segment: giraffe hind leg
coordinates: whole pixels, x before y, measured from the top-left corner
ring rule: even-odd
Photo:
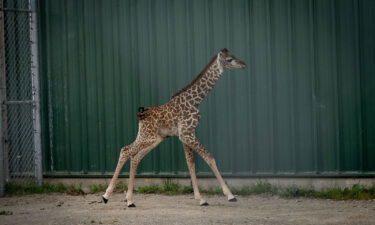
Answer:
[[[116,181],[117,183],[118,176],[121,171],[121,170],[126,162],[130,157],[132,148],[132,145],[129,145],[121,149],[119,158],[118,163],[116,167],[116,169],[112,178],[109,185],[108,186],[105,193],[102,197],[102,199],[105,204],[108,202],[109,198],[113,191],[115,187]]]
[[[128,185],[128,189],[126,193],[126,200],[128,207],[135,207],[135,205],[133,201],[133,193],[135,177],[137,168],[139,164],[143,157],[156,147],[159,143],[163,141],[163,138],[159,137],[155,137],[151,138],[149,136],[149,138],[145,140],[138,143],[135,143],[135,147],[138,149],[136,154],[132,157],[131,162],[129,178]]]

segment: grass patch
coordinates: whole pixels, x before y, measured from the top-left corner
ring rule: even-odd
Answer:
[[[115,189],[115,191],[118,191],[123,192],[127,190],[128,189],[126,184],[123,182],[121,181],[117,183]]]
[[[105,191],[107,187],[107,185],[101,184],[93,184],[95,185],[91,185],[90,188],[90,193],[95,193]]]
[[[154,193],[160,193],[162,192],[162,188],[160,186],[156,185],[151,185],[147,186],[144,186],[136,188],[135,191],[139,193],[149,194]]]
[[[202,193],[210,195],[217,195],[222,194],[222,192],[221,188],[217,187],[218,188],[209,187],[208,189],[204,189],[200,187],[199,186],[199,191]]]
[[[297,198],[301,197],[316,198],[320,198],[338,200],[366,200],[375,199],[375,184],[371,187],[366,187],[362,185],[356,184],[351,187],[347,188],[329,188],[321,190],[317,190],[301,188],[296,186],[292,186],[284,188],[282,187],[278,187],[266,182],[260,182],[254,185],[246,186],[239,188],[230,188],[233,194],[238,195],[256,195],[263,194],[274,195],[286,198]],[[219,188],[210,188],[206,189],[200,189],[201,193],[209,194],[213,195],[222,194],[222,190]]]
[[[322,191],[317,191],[309,189],[306,189],[300,188],[296,186],[290,186],[290,187],[279,189],[276,192],[276,194],[282,197],[288,198],[305,197],[319,197],[319,193]]]
[[[307,189],[298,187],[296,186],[292,186],[284,188],[277,187],[271,185],[265,193],[276,195],[287,198],[296,198],[301,197],[316,198],[320,198],[336,200],[366,200],[375,199],[375,184],[371,187],[366,187],[362,185],[356,184],[351,187],[345,188],[338,188],[336,187],[332,188],[328,188],[320,190]]]
[[[182,189],[182,193],[187,194],[193,193],[193,187],[191,186],[183,186]]]
[[[0,215],[13,215],[13,212],[12,211],[2,210],[1,212],[0,210]]]
[[[186,194],[191,193],[193,192],[193,188],[190,186],[182,186],[178,183],[177,183],[170,179],[165,179],[162,186],[161,186],[154,184],[146,186],[138,187],[135,191],[139,193],[143,193],[147,194],[154,193],[170,195]]]
[[[275,195],[287,198],[295,198],[302,197],[319,198],[339,200],[364,200],[375,199],[375,184],[371,187],[366,187],[362,185],[356,184],[348,188],[330,188],[317,191],[318,190],[306,189],[295,186],[285,187],[287,188],[278,187],[266,182],[260,182],[256,184],[239,188],[231,188],[233,194],[238,195],[255,195],[262,194]],[[61,193],[66,193],[72,195],[80,195],[84,194],[80,185],[46,184],[39,186],[32,183],[28,184],[8,183],[6,186],[6,194],[9,196],[29,194],[50,193],[56,192]],[[190,186],[183,186],[171,179],[165,179],[162,185],[153,184],[146,186],[138,187],[133,191],[140,193],[149,194],[153,193],[171,195],[188,194],[193,193],[193,188]],[[217,187],[213,188],[211,187],[206,189],[200,188],[201,193],[212,195],[218,195],[222,194],[221,188]],[[104,192],[108,185],[99,184],[90,186],[90,193]],[[118,182],[114,191],[118,191],[122,192],[127,190],[127,185],[122,182]]]
[[[182,188],[180,184],[175,182],[172,181],[174,180],[169,179],[165,179],[163,183],[162,190],[164,194],[170,195],[183,194],[182,192]]]
[[[267,193],[268,194],[277,194],[278,190],[278,188],[274,186],[273,187],[270,183],[264,182],[260,182],[254,185],[241,187],[240,189],[233,189],[233,193],[237,195],[248,195],[263,194]]]
[[[318,195],[312,197],[316,197],[325,198],[339,200],[347,200],[351,199],[360,200],[366,200],[375,199],[375,183],[372,187],[368,188],[358,184],[356,184],[349,188],[340,189],[342,188],[335,188],[324,190],[318,193]]]

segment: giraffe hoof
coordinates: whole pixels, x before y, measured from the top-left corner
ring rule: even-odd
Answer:
[[[134,207],[136,207],[134,203],[132,203],[128,205],[129,208]]]
[[[103,201],[106,205],[108,201],[108,199],[106,199],[103,195],[102,198],[102,203]]]
[[[210,205],[206,202],[202,202],[204,203],[200,203],[200,206],[208,206]]]
[[[228,200],[230,202],[237,202],[237,199],[234,197]]]

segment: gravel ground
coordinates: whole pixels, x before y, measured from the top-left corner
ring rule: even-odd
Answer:
[[[141,224],[159,225],[182,224],[190,224],[194,225],[207,224],[312,224],[357,224],[375,225],[375,201],[340,201],[302,198],[294,199],[286,199],[273,196],[239,196],[237,202],[227,202],[225,196],[207,196],[206,199],[210,205],[205,207],[199,206],[199,202],[193,199],[193,195],[185,195],[171,196],[148,194],[135,194],[134,198],[137,208],[127,208],[123,194],[115,193],[107,204],[100,203],[100,194],[90,194],[83,196],[72,196],[64,194],[50,194],[30,195],[18,197],[8,197],[0,198],[0,211],[11,211],[13,215],[0,215],[0,224],[130,224],[134,225]]]

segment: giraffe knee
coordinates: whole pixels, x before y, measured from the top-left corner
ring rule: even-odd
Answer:
[[[204,160],[210,165],[214,165],[215,164],[215,160],[213,154],[210,152],[205,152],[205,154],[203,156]]]
[[[200,143],[196,141],[194,137],[189,136],[185,136],[183,137],[179,137],[182,142],[188,146],[189,146],[189,148],[196,150],[204,147],[200,144]]]
[[[206,156],[207,154],[206,158],[207,157],[208,160],[214,160],[214,157],[212,153],[211,152],[207,152]]]
[[[188,152],[187,154],[186,152],[186,158],[189,163],[194,163],[194,157],[192,152]]]
[[[122,148],[121,147],[120,154],[120,159],[123,161],[125,161],[131,157],[131,146],[126,146]]]

